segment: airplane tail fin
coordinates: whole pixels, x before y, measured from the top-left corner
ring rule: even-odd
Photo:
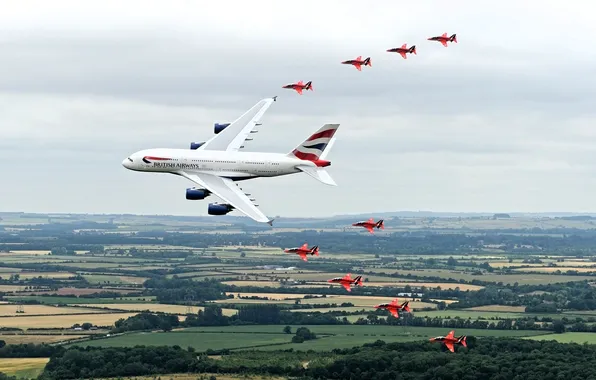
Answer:
[[[376,227],[384,230],[384,219],[383,221],[382,219],[378,221],[376,225]]]
[[[409,303],[409,301],[404,302],[401,306],[401,308],[407,312],[410,312]]]
[[[413,45],[410,49],[410,53],[412,53],[416,55],[417,55],[416,48],[415,44],[414,47]]]
[[[308,81],[305,85],[304,89],[307,90],[313,91],[312,82],[313,81]]]
[[[362,280],[362,276],[357,276],[355,279],[355,284],[361,286],[363,286]]]
[[[450,41],[457,43],[457,39],[456,34],[454,34],[450,37]]]
[[[313,162],[316,166],[306,165],[298,165],[296,168],[325,184],[329,185],[336,186],[335,182],[326,170],[322,169],[332,164],[325,160],[336,140],[334,136],[340,124],[326,124],[307,139],[287,155],[301,160]]]
[[[319,256],[319,246],[315,246],[311,249],[311,253],[317,256]]]
[[[297,158],[302,160],[311,161],[317,163],[325,158],[333,145],[335,141],[334,136],[340,124],[326,124],[318,130],[288,154],[288,156]],[[328,164],[323,166],[328,166],[329,163],[320,162],[320,164]]]
[[[363,65],[367,66],[372,67],[371,60],[371,59],[372,58],[368,57],[363,61]]]
[[[462,345],[467,348],[466,338],[468,337],[464,336],[458,341],[462,344],[460,345]]]

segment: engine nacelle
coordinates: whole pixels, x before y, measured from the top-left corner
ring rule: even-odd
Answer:
[[[209,204],[208,207],[208,214],[211,215],[225,215],[233,210],[233,206],[232,206],[228,204]]]
[[[211,194],[208,190],[204,189],[191,188],[187,188],[186,191],[186,199],[189,200],[201,200],[205,198]]]
[[[217,134],[218,134],[231,124],[232,123],[226,123],[222,124],[216,123],[214,125],[214,133]]]
[[[202,145],[206,143],[204,142],[191,142],[190,144],[190,148],[191,150],[195,150],[202,146]]]

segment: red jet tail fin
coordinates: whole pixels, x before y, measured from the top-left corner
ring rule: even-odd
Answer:
[[[412,53],[416,55],[417,55],[416,48],[415,44],[414,47],[413,45],[410,49],[410,53]]]
[[[404,302],[401,306],[402,310],[405,310],[406,312],[410,312],[409,303],[409,301]]]
[[[457,43],[457,39],[456,34],[453,34],[450,38],[451,41]]]
[[[460,339],[460,341],[461,345],[467,348],[466,338],[468,337],[464,336]]]
[[[311,251],[314,255],[319,256],[319,248],[320,247],[316,246],[314,247],[313,247]]]
[[[384,219],[383,221],[382,219],[378,221],[376,227],[384,230]]]
[[[371,60],[370,56],[369,58],[368,56],[363,62],[364,65],[367,66],[372,67]]]
[[[313,82],[309,81],[305,84],[304,89],[307,90],[313,91],[312,83]]]
[[[357,276],[355,280],[355,284],[361,286],[363,286],[362,280],[362,276]]]

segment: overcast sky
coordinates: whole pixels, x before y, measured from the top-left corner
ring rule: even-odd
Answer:
[[[145,148],[187,148],[190,141],[205,141],[213,135],[213,122],[231,122],[264,97],[280,95],[264,117],[260,132],[248,148],[255,151],[288,152],[324,123],[340,123],[329,170],[339,186],[330,188],[303,174],[245,182],[242,186],[254,195],[267,215],[306,216],[405,210],[511,212],[596,211],[596,64],[594,6],[587,2],[535,1],[379,1],[345,0],[159,1],[1,0],[0,7],[0,211],[206,215],[207,201],[185,201],[185,189],[194,185],[180,177],[128,171],[120,164],[129,154]],[[280,86],[300,80],[313,82],[314,91],[301,96]],[[442,32],[457,33],[458,43],[445,48],[439,43],[425,40]],[[359,56],[371,56],[372,66],[359,71],[339,62]],[[407,61],[386,49],[415,44],[419,55],[409,55]]]

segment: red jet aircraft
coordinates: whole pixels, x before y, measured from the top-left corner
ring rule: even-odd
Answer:
[[[442,43],[444,45],[442,46],[448,47],[447,42],[453,42],[457,43],[457,41],[456,34],[454,34],[449,37],[448,38],[447,33],[443,33],[441,36],[437,36],[429,38],[428,39],[428,40],[433,41],[438,41]]]
[[[353,279],[351,279],[351,275],[349,272],[346,276],[342,277],[337,277],[329,280],[326,282],[333,283],[338,283],[342,285],[347,291],[351,292],[351,286],[352,284],[360,286],[363,286],[362,280],[362,276],[358,276]]]
[[[409,303],[409,301],[404,302],[403,304],[399,305],[398,300],[397,298],[390,303],[385,303],[374,306],[374,308],[387,309],[394,317],[399,318],[398,311],[403,311],[410,312]]]
[[[384,229],[384,220],[382,220],[382,219],[377,222],[375,222],[373,218],[371,218],[367,221],[362,221],[352,224],[352,226],[358,227],[362,227],[366,228],[371,234],[375,233],[373,231],[374,228],[380,229]]]
[[[455,352],[454,349],[454,345],[461,345],[465,347],[467,347],[466,340],[466,336],[455,337],[454,335],[454,331],[450,331],[448,335],[443,337],[443,336],[436,337],[430,339],[430,342],[443,342],[443,343],[451,352]]]
[[[301,246],[302,247],[284,249],[284,252],[289,253],[295,253],[299,255],[302,259],[302,260],[307,261],[306,257],[308,254],[313,255],[319,256],[319,247],[317,246],[313,246],[312,248],[308,248],[308,244],[306,243]]]
[[[282,88],[295,90],[298,94],[302,95],[302,91],[304,90],[308,90],[313,91],[312,85],[312,81],[308,81],[305,85],[302,80],[297,83],[294,83],[283,86]]]
[[[354,66],[360,71],[362,70],[360,66],[367,66],[371,67],[371,61],[370,57],[365,58],[367,59],[362,60],[362,56],[358,56],[357,58],[353,60],[349,60],[341,62],[343,64],[350,64]]]
[[[416,50],[416,46],[414,45],[409,48],[407,48],[407,44],[403,44],[402,46],[398,48],[388,49],[387,52],[394,52],[398,53],[405,59],[407,59],[406,53],[412,53],[416,55],[417,55]]]

